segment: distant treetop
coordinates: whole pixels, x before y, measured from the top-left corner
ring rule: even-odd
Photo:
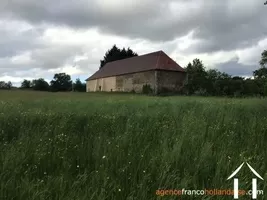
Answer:
[[[103,60],[100,60],[100,68],[102,68],[106,63],[114,61],[128,58],[136,56],[138,56],[138,54],[134,52],[133,51],[133,50],[128,47],[127,51],[125,48],[121,49],[119,49],[115,44],[113,47],[106,52],[104,57]]]

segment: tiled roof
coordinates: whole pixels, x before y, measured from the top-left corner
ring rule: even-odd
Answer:
[[[139,56],[129,58],[121,60],[110,62],[105,65],[95,73],[87,79],[85,81],[101,78],[120,75],[140,72],[152,70],[161,70],[174,71],[185,72],[185,70],[181,67],[178,64],[162,51],[159,51],[155,52]]]

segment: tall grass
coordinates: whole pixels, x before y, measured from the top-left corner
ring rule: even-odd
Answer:
[[[136,95],[88,94],[62,93],[11,92],[0,92],[0,199],[17,200],[34,199],[91,200],[134,200],[177,199],[181,197],[169,196],[160,197],[156,195],[156,189],[198,189],[211,188],[232,189],[232,181],[226,181],[227,177],[243,162],[248,161],[267,181],[267,152],[266,148],[267,134],[267,101],[256,99],[236,99],[185,97],[148,97]],[[245,170],[239,176],[240,180],[244,180],[240,187],[250,189],[252,174]],[[182,199],[233,199],[233,196],[183,196]],[[267,186],[266,181],[259,181],[258,187],[267,193]],[[263,195],[258,199],[264,199]]]

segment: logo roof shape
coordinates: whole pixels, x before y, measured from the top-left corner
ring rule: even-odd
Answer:
[[[244,164],[244,161],[229,177],[226,179],[228,180],[232,178],[240,171]],[[256,171],[257,170],[254,170],[246,161],[246,163],[249,168],[253,173],[253,174],[259,178],[259,179],[264,180]]]

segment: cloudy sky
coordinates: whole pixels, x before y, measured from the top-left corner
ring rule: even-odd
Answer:
[[[154,0],[37,0],[0,0],[0,81],[12,81],[16,86],[24,79],[44,78],[48,80],[52,79],[54,73],[65,72],[71,75],[73,79],[78,78],[85,79],[99,68],[99,60],[103,58],[105,52],[115,44],[119,47],[129,47],[140,55],[154,51],[163,50],[183,67],[195,58],[201,59],[207,68],[215,68],[233,75],[250,76],[253,70],[257,69],[261,53],[267,46],[267,6],[263,6],[264,0]]]

